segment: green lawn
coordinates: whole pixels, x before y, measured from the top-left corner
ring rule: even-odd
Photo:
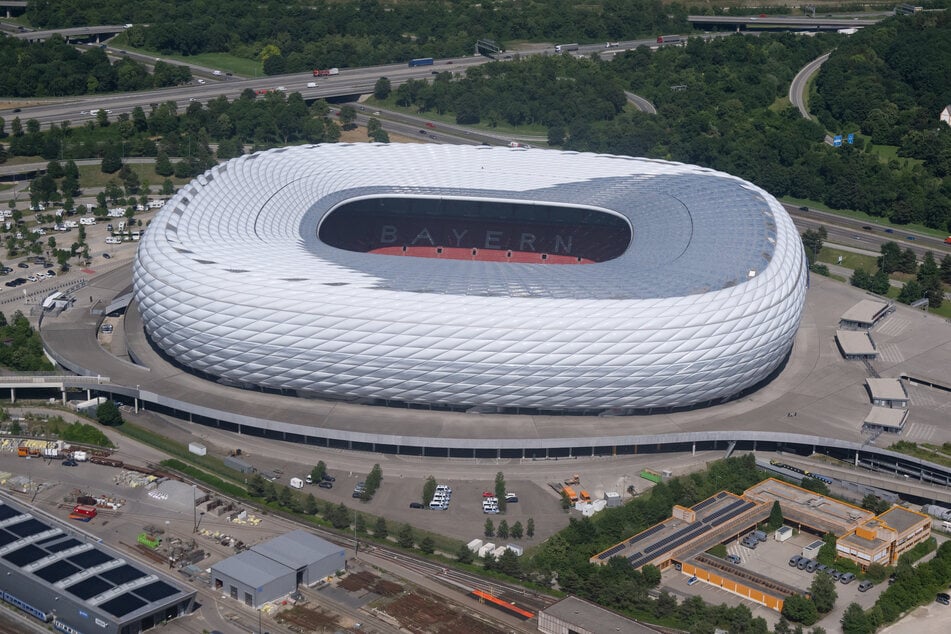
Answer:
[[[854,270],[861,268],[871,273],[877,271],[877,258],[873,256],[863,255],[847,251],[824,246],[818,256],[818,261],[822,263],[838,265]],[[838,257],[842,257],[842,262],[838,261]]]
[[[170,62],[179,62],[185,64],[194,64],[209,68],[228,72],[247,77],[264,76],[263,65],[260,61],[245,58],[225,53],[207,53],[191,56],[164,54],[158,51],[129,46],[126,34],[122,33],[109,41],[109,45],[140,54]]]
[[[118,177],[118,173],[106,174],[102,172],[99,165],[79,165],[80,181],[80,187],[103,187],[113,180],[121,184]],[[136,164],[129,164],[130,169],[137,173],[142,183],[147,181],[153,192],[158,190],[166,178],[155,174],[154,164]],[[187,184],[191,179],[182,179],[173,176],[169,178],[177,188]]]

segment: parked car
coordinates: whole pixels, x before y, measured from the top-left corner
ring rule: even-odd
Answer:
[[[801,556],[797,555],[790,558],[788,564],[789,562],[789,566],[794,567],[798,566],[799,562],[804,558]]]
[[[726,558],[728,562],[735,564],[740,564],[742,560],[739,556],[731,554],[728,554]]]
[[[112,256],[108,253],[103,253],[103,258],[106,259],[110,259],[111,257]]]
[[[690,586],[696,584],[699,580],[697,576],[692,576],[689,580],[688,578],[687,585]]]
[[[67,459],[62,462],[62,465],[65,466],[70,467],[74,467],[78,466],[78,462],[75,460],[71,459]]]
[[[329,481],[320,481],[322,482],[318,483],[318,487],[326,489],[330,489],[333,488],[333,483]]]
[[[855,574],[848,572],[842,574],[839,579],[840,583],[846,584],[851,583],[855,578]]]
[[[858,589],[861,592],[865,592],[870,589],[874,586],[873,582],[868,580],[864,580],[859,584]]]
[[[951,605],[951,595],[944,593],[938,593],[936,596],[936,602],[940,603],[944,605]]]
[[[907,238],[906,239],[910,241],[915,241],[917,237],[909,235],[905,237]]]
[[[21,262],[16,265],[20,268],[24,269],[28,269],[29,268],[29,264],[25,262]]]
[[[416,509],[422,509],[424,508],[422,503],[418,502],[412,502],[409,504],[409,508]]]
[[[324,473],[322,476],[322,480],[328,482],[335,482],[336,478],[330,474]]]
[[[885,233],[889,233],[890,234],[894,233],[894,230],[890,228],[886,228],[885,230],[884,228]]]

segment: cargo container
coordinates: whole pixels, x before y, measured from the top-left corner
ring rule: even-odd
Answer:
[[[203,444],[195,442],[191,442],[188,447],[190,452],[197,455],[201,456],[205,456],[207,452],[206,448]]]
[[[96,517],[97,515],[97,510],[95,506],[85,505],[80,504],[75,506],[69,516],[70,519],[87,522]]]
[[[607,492],[604,494],[604,498],[607,504],[607,507],[611,508],[620,506],[621,502],[620,494],[616,492]]]
[[[641,478],[651,481],[655,483],[660,483],[663,479],[662,475],[650,469],[644,469],[639,474]]]
[[[477,553],[484,543],[482,539],[474,539],[467,544],[467,549],[472,552]]]
[[[225,466],[245,474],[254,472],[255,471],[254,467],[245,461],[235,456],[227,456],[223,461]]]

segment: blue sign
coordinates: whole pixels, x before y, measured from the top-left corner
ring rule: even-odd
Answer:
[[[849,133],[847,136],[847,143],[849,144],[853,144],[854,142],[854,133]]]
[[[833,138],[833,146],[836,147],[840,147],[842,144],[842,139],[843,141],[842,135],[835,135]]]

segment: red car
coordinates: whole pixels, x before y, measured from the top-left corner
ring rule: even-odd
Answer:
[[[426,122],[425,125],[429,128],[435,128],[435,125],[431,122]]]
[[[493,492],[488,491],[484,491],[482,495],[483,495],[484,498],[493,497],[495,497],[495,493]]]

